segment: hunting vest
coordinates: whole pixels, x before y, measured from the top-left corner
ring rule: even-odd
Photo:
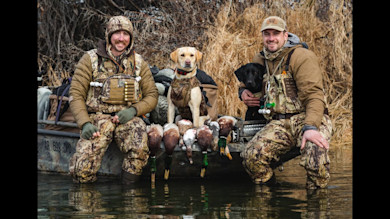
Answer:
[[[199,80],[194,76],[194,77],[182,79],[179,80],[175,77],[171,83],[171,99],[173,103],[178,109],[179,112],[183,119],[187,119],[192,120],[192,114],[190,108],[188,104],[191,98],[191,89],[195,87],[200,87],[201,84]],[[205,100],[202,94],[201,93],[202,97],[200,108],[200,116],[204,116],[207,115],[207,110]]]
[[[123,65],[125,68],[123,72],[115,73],[117,68],[113,62],[107,58],[101,57],[99,58],[96,53],[98,49],[94,49],[87,52],[90,56],[92,68],[92,80],[91,80],[86,102],[88,112],[114,113],[127,108],[133,104],[138,102],[142,97],[142,93],[139,86],[141,65],[143,60],[139,54],[135,53],[127,58],[123,59]],[[130,60],[133,57],[135,65],[134,67]]]
[[[282,114],[299,113],[305,111],[298,97],[297,91],[298,92],[296,84],[292,74],[288,69],[289,61],[292,53],[296,47],[293,47],[282,59],[273,61],[276,66],[274,69],[269,69],[269,60],[264,60],[267,72],[264,76],[263,82],[265,83],[265,101],[264,105],[268,104],[268,107],[263,106],[271,110],[271,114],[264,114],[264,117],[269,120],[273,115],[278,114]],[[269,105],[274,105],[271,107]]]

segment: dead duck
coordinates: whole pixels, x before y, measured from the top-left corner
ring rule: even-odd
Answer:
[[[166,156],[165,161],[165,166],[164,179],[168,181],[170,168],[172,161],[172,156],[174,149],[178,144],[180,136],[179,129],[177,125],[172,123],[169,123],[164,125],[163,137],[163,141],[164,143]]]
[[[163,136],[163,129],[161,125],[157,124],[152,124],[146,127],[148,138],[148,145],[150,152],[150,164],[151,178],[151,182],[155,182],[156,164],[156,154],[160,147]]]
[[[191,165],[192,163],[193,165],[192,152],[192,147],[196,140],[196,130],[191,128],[186,131],[183,136],[184,145],[186,146],[186,154],[188,159]]]
[[[210,120],[205,124],[208,125],[210,129],[212,132],[213,137],[213,141],[211,147],[211,148],[213,151],[217,151],[218,149],[219,132],[220,128],[218,122],[216,121],[210,121]]]
[[[189,120],[185,119],[178,119],[180,120],[176,120],[175,124],[178,126],[180,135],[179,146],[183,151],[186,151],[188,159],[189,157],[192,157],[192,152],[188,146],[186,145],[185,144],[183,140],[184,135],[187,130],[192,128],[193,127],[193,123]],[[190,163],[191,165],[193,160],[189,159]]]
[[[228,160],[232,160],[232,157],[229,151],[229,149],[226,145],[226,140],[231,131],[235,125],[237,121],[238,120],[231,116],[223,116],[217,119],[220,129],[219,132],[219,137],[218,146],[220,150],[220,154],[222,155],[223,154],[225,155],[230,159]]]
[[[202,162],[202,166],[200,175],[202,179],[203,177],[204,179],[205,172],[208,165],[207,153],[207,149],[210,147],[211,147],[213,140],[213,133],[207,125],[204,125],[197,129],[197,140],[198,144],[201,149],[203,157]]]

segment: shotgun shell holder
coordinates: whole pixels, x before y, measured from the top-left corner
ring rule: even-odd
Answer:
[[[136,103],[141,99],[141,95],[138,82],[141,78],[139,76],[135,78],[135,77],[125,74],[119,74],[117,75],[113,75],[106,79],[102,85],[102,88],[100,97],[103,102],[111,104],[126,105],[130,105]]]

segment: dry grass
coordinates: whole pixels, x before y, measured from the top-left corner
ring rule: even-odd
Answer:
[[[55,87],[61,85],[63,80],[70,77],[71,76],[68,71],[66,71],[62,66],[58,66],[62,64],[58,62],[56,62],[51,58],[47,56],[40,54],[38,56],[38,71],[40,72],[44,71],[47,73],[42,75],[42,84],[46,85],[47,86],[51,86]]]
[[[250,62],[255,54],[262,50],[262,41],[260,27],[263,19],[271,15],[277,15],[286,20],[288,31],[297,35],[308,44],[311,50],[315,52],[321,61],[320,65],[323,69],[324,85],[330,113],[334,128],[333,145],[339,146],[352,144],[352,17],[351,8],[344,8],[340,2],[333,2],[329,8],[328,20],[323,22],[315,14],[314,6],[300,5],[296,4],[293,8],[287,6],[281,1],[273,1],[265,6],[263,2],[247,8],[242,13],[238,13],[234,5],[227,3],[219,13],[214,25],[207,30],[208,41],[204,48],[204,60],[201,67],[214,78],[219,88],[219,113],[234,116],[245,117],[246,106],[238,99],[238,82],[235,78],[234,71],[242,65]]]

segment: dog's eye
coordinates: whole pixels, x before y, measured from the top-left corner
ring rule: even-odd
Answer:
[[[182,54],[181,53],[181,57],[184,57],[186,55]]]
[[[189,55],[192,57],[195,55],[193,54]]]

